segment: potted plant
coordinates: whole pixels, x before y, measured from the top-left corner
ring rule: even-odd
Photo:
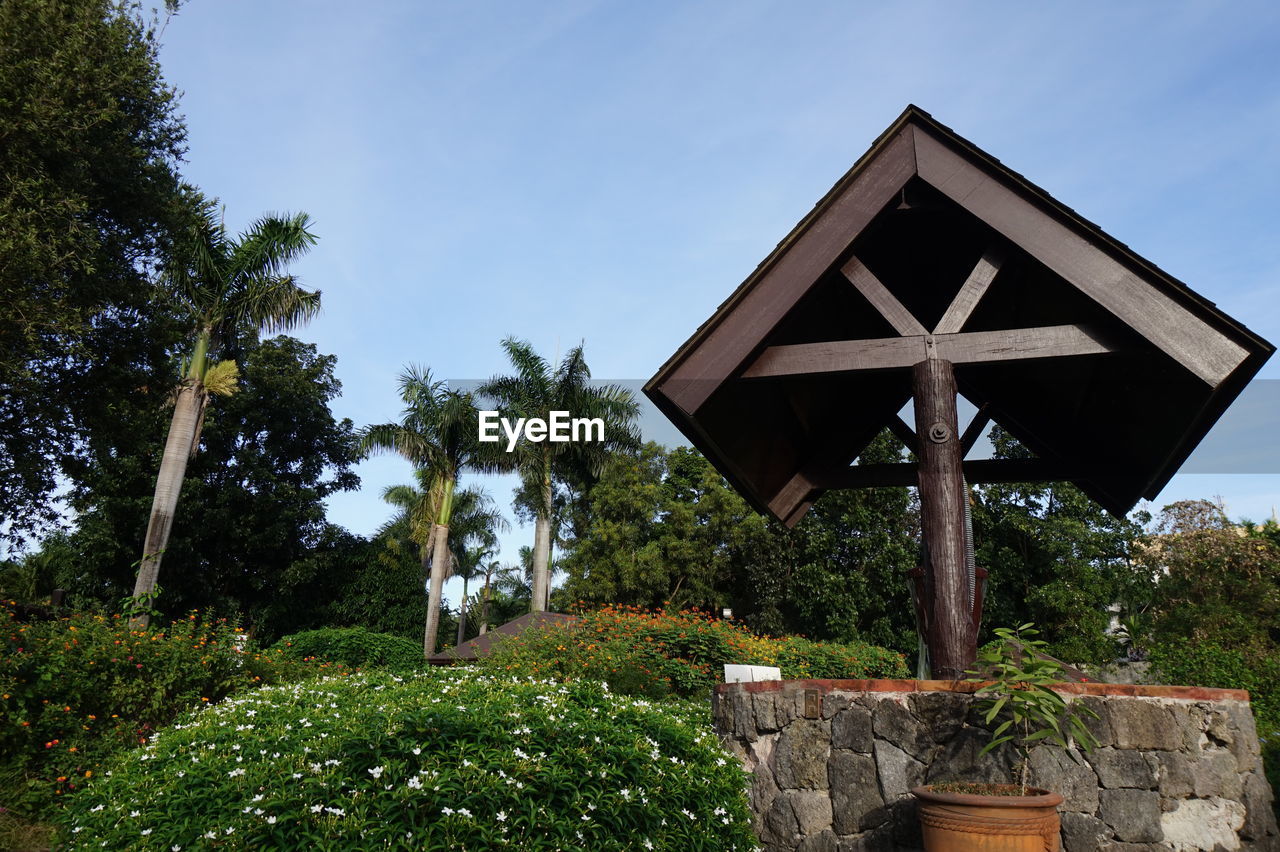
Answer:
[[[969,679],[984,683],[975,693],[984,697],[979,706],[987,726],[1000,721],[991,730],[991,739],[979,753],[980,757],[1009,742],[1020,755],[1011,784],[947,783],[914,788],[926,852],[997,852],[1058,852],[1060,829],[1057,807],[1064,800],[1060,794],[1030,786],[1030,749],[1041,743],[1058,745],[1077,759],[1072,742],[1089,751],[1097,742],[1081,720],[1083,716],[1097,717],[1089,708],[1067,701],[1050,687],[1062,679],[1062,663],[1036,655],[1048,643],[1034,638],[1038,633],[1030,623],[1014,628],[1002,628],[995,631],[999,641],[983,649],[978,658],[982,676]]]

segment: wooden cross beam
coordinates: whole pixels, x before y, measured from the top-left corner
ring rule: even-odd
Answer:
[[[930,357],[930,346],[937,350],[934,356],[958,364],[992,363],[1002,361],[1104,354],[1118,351],[1118,347],[1093,328],[1076,324],[979,332],[967,332],[770,346],[742,374],[743,378],[760,378],[810,374],[908,368]]]
[[[991,459],[963,460],[962,467],[965,481],[969,484],[1060,481],[1087,476],[1089,471],[1068,463],[1046,459]],[[808,477],[811,487],[824,490],[857,488],[917,486],[919,477],[918,465],[908,463],[890,463],[886,464],[863,464],[831,468],[824,471],[809,471]],[[1117,473],[1113,467],[1104,472]]]

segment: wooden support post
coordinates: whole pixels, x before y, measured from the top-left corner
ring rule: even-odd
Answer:
[[[964,487],[961,444],[956,413],[956,384],[952,362],[931,356],[912,367],[923,540],[926,556],[926,607],[929,614],[927,642],[933,678],[950,680],[963,678],[976,659],[976,632],[973,627],[965,555]],[[929,354],[937,352],[930,337],[927,341]]]

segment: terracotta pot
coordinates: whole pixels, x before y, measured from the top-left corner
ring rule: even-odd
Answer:
[[[1063,800],[1062,795],[1031,787],[1027,796],[996,796],[935,792],[926,785],[912,790],[918,801],[918,812],[926,852],[1060,852],[1060,826],[1057,807]]]

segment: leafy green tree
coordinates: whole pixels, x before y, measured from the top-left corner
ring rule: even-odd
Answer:
[[[1136,559],[1158,580],[1152,608],[1152,631],[1155,641],[1167,644],[1214,642],[1219,647],[1242,651],[1259,657],[1280,653],[1280,549],[1265,531],[1231,524],[1220,506],[1207,500],[1177,502],[1164,508],[1154,527],[1154,534]]]
[[[168,574],[161,609],[172,617],[192,608],[214,608],[225,614],[239,613],[256,621],[281,620],[281,607],[290,607],[289,594],[302,592],[318,571],[338,571],[351,542],[326,522],[324,500],[333,493],[356,488],[354,433],[351,421],[335,419],[328,405],[342,390],[333,373],[336,360],[295,339],[281,336],[257,343],[245,341],[240,392],[226,400],[206,423],[202,437],[203,451],[187,468],[183,489],[188,498],[179,506],[176,527],[167,549]],[[135,422],[135,433],[86,473],[85,484],[73,496],[77,527],[69,536],[46,545],[58,552],[58,582],[71,591],[114,606],[133,585],[131,534],[146,519],[151,503],[145,495],[153,470],[145,454],[155,449],[153,436],[164,429],[162,410],[142,409],[151,419]],[[319,594],[309,599],[308,607],[324,601]]]
[[[726,606],[755,630],[773,634],[800,633],[822,639],[862,639],[902,650],[915,651],[914,624],[905,573],[915,564],[919,525],[909,492],[902,488],[828,493],[792,531],[755,513],[699,453],[684,446],[670,451],[649,443],[638,454],[615,456],[590,492],[582,534],[569,541],[563,563],[568,572],[564,596],[591,604],[622,603],[651,608],[668,604],[716,610]],[[886,433],[862,455],[867,463],[898,460],[902,446]]]
[[[531,611],[545,611],[550,597],[550,567],[553,532],[555,483],[571,471],[600,470],[614,452],[638,445],[638,433],[634,424],[639,408],[629,391],[615,385],[592,386],[582,345],[571,349],[555,367],[536,353],[528,342],[509,337],[501,343],[515,373],[494,378],[481,386],[478,393],[496,400],[502,416],[514,422],[517,418],[550,420],[552,411],[564,411],[574,418],[601,418],[604,422],[604,441],[532,441],[522,436],[512,451],[499,460],[499,467],[519,473],[524,500],[531,506],[535,520]]]
[[[1109,620],[1108,606],[1119,601],[1137,601],[1150,594],[1149,585],[1134,563],[1135,547],[1144,536],[1142,512],[1130,518],[1115,518],[1069,483],[987,485],[974,488],[973,514],[977,564],[989,571],[984,609],[984,625],[1008,625],[1034,622],[1044,635],[1053,654],[1070,662],[1104,662],[1114,657],[1115,643],[1105,635]],[[1016,440],[998,427],[991,432],[996,458],[1017,458],[1031,455]]]
[[[75,479],[73,465],[85,463],[86,441],[95,434],[116,432],[119,419],[111,404],[156,381],[173,340],[173,307],[153,283],[153,274],[173,236],[191,220],[193,208],[177,174],[187,135],[174,92],[160,73],[155,29],[140,18],[138,5],[107,0],[5,0],[0,6],[0,283],[0,539],[15,542],[47,527],[58,515],[53,496],[60,472]]]
[[[400,422],[369,426],[361,430],[359,440],[362,453],[394,452],[409,460],[416,468],[427,471],[431,484],[427,491],[433,517],[431,540],[431,564],[426,625],[424,631],[424,657],[436,652],[443,584],[448,572],[449,559],[448,540],[458,478],[464,468],[483,466],[478,437],[478,416],[472,394],[450,389],[445,382],[433,380],[429,370],[410,367],[400,377],[401,397],[405,404]]]
[[[204,203],[200,223],[186,233],[165,273],[166,281],[192,316],[194,340],[174,397],[174,407],[158,475],[140,565],[133,595],[136,605],[154,596],[161,561],[166,550],[188,461],[197,453],[210,395],[229,396],[235,392],[238,369],[235,359],[215,360],[214,352],[234,355],[242,337],[262,330],[281,331],[306,322],[320,310],[320,293],[303,289],[287,268],[316,242],[305,214],[263,217],[237,238],[229,238],[219,211],[211,202]],[[135,619],[145,627],[147,617],[144,613]]]
[[[741,578],[745,554],[759,549],[760,540],[770,534],[767,526],[696,451],[683,447],[668,452],[650,441],[636,454],[616,454],[604,467],[599,483],[591,490],[587,515],[590,519],[582,536],[569,542],[561,563],[569,575],[562,592],[570,599],[596,604],[622,603],[658,609],[667,604],[717,609],[735,600],[734,585]]]

